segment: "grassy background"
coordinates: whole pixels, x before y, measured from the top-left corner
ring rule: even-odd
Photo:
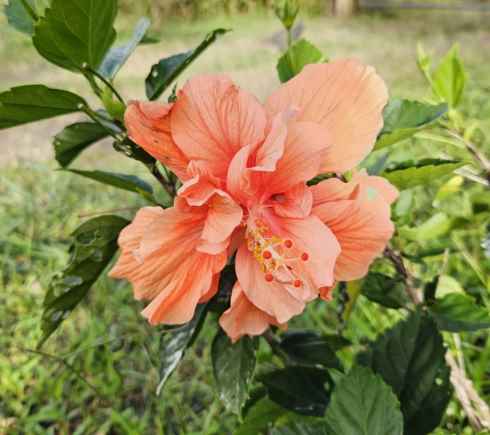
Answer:
[[[123,208],[119,214],[129,217],[143,204],[137,197],[57,171],[52,159],[50,137],[75,116],[0,132],[0,259],[0,434],[143,434],[231,434],[237,419],[224,411],[214,391],[209,356],[209,346],[215,330],[214,319],[210,317],[197,344],[188,354],[160,397],[153,394],[159,379],[153,360],[158,357],[159,330],[149,328],[140,316],[141,304],[133,300],[129,285],[101,278],[88,297],[43,349],[44,355],[31,352],[40,336],[38,325],[44,291],[51,276],[65,264],[68,234],[84,219],[94,213]],[[490,92],[489,67],[483,51],[490,47],[490,33],[485,16],[474,14],[432,14],[406,13],[402,15],[370,15],[343,22],[326,17],[302,17],[306,35],[331,57],[355,56],[375,66],[388,83],[392,95],[410,98],[423,98],[427,89],[415,66],[415,43],[420,41],[435,55],[441,54],[458,40],[470,75],[465,109],[488,117]],[[251,15],[226,15],[192,21],[180,18],[161,20],[156,30],[161,36],[161,43],[140,48],[119,76],[117,85],[127,99],[144,98],[143,79],[156,59],[194,46],[208,30],[219,26],[232,27],[234,31],[223,38],[192,67],[188,74],[225,71],[238,83],[263,98],[278,85],[275,70],[279,26],[270,13],[264,11]],[[0,18],[0,81],[2,90],[17,84],[38,83],[71,89],[88,95],[88,89],[79,77],[55,68],[37,56],[26,39],[10,30]],[[357,347],[397,320],[399,314],[376,307],[363,298],[356,306],[345,331]],[[488,368],[490,364],[490,348],[484,335],[477,341],[473,337],[462,337],[466,369],[475,380],[478,389],[489,398]],[[75,167],[97,167],[147,177],[143,168],[112,151],[110,143],[103,143],[88,151]],[[336,304],[310,304],[306,314],[293,322],[293,327],[305,326],[329,332],[336,322]],[[457,403],[452,401],[445,422],[446,433],[472,434]],[[128,34],[137,17],[127,13],[117,23],[123,37]],[[475,282],[474,272],[461,268],[458,278],[463,284]],[[266,364],[269,353],[261,347],[258,358]],[[352,353],[343,354],[348,361]]]

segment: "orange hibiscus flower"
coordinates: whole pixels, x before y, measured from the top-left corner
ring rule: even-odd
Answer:
[[[220,272],[234,254],[237,280],[233,289],[230,308],[221,316],[220,324],[234,342],[243,335],[260,335],[272,324],[281,325],[304,310],[306,303],[320,296],[327,300],[336,280],[354,280],[365,275],[371,262],[381,253],[393,233],[389,204],[397,198],[397,190],[383,179],[358,172],[349,183],[333,177],[310,188],[306,182],[323,172],[341,173],[354,168],[372,149],[383,122],[382,111],[387,101],[387,89],[373,69],[354,60],[341,60],[330,63],[306,66],[300,74],[282,86],[262,105],[251,95],[234,85],[225,75],[193,77],[181,90],[174,104],[132,102],[126,113],[126,124],[130,138],[173,171],[183,183],[172,208],[147,207],[139,211],[134,220],[120,235],[119,242],[122,253],[110,276],[129,280],[133,285],[136,298],[152,300],[143,312],[151,323],[181,324],[191,320],[197,304],[208,301],[216,293]]]

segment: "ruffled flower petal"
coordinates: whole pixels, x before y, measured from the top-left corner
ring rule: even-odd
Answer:
[[[234,85],[226,76],[216,75],[196,77],[188,81],[179,94],[171,116],[171,124],[172,136],[179,147],[190,160],[198,160],[206,163],[211,173],[215,176],[225,179],[230,161],[240,148],[249,145],[254,146],[263,140],[266,126],[266,118],[265,111],[255,97]]]
[[[132,223],[121,232],[118,242],[122,252],[118,261],[109,274],[115,278],[126,279],[132,283],[136,299],[151,299],[152,301],[142,313],[153,324],[163,323],[170,324],[180,324],[188,322],[193,316],[196,306],[203,296],[209,293],[214,284],[213,277],[223,269],[227,259],[226,250],[215,255],[198,252],[195,248],[200,242],[207,215],[205,210],[195,209],[184,212],[175,207],[164,210],[158,207],[148,207],[140,210]]]
[[[258,308],[251,303],[243,291],[238,281],[233,288],[232,292],[230,308],[223,313],[219,321],[220,325],[230,338],[232,342],[235,342],[243,336],[255,336],[263,334],[271,325],[280,326],[276,319]]]
[[[130,103],[125,113],[125,123],[130,139],[140,146],[151,155],[172,170],[180,179],[185,180],[188,178],[186,171],[189,161],[175,143],[172,138],[170,130],[170,113],[172,109],[172,104],[163,104],[156,102],[135,102]]]
[[[352,59],[345,59],[322,64],[307,65],[300,74],[281,86],[267,101],[266,110],[271,117],[291,107],[299,109],[298,120],[318,123],[325,127],[329,137],[324,137],[324,143],[331,145],[322,165],[323,172],[343,172],[354,168],[372,150],[377,136],[383,125],[382,111],[388,100],[388,94],[386,86],[373,68]]]

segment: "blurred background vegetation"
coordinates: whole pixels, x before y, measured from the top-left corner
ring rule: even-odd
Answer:
[[[44,292],[53,274],[66,263],[68,236],[85,217],[114,209],[129,218],[142,203],[137,197],[57,170],[52,160],[51,139],[71,117],[0,132],[0,434],[228,434],[237,424],[236,417],[225,412],[213,388],[209,348],[215,329],[211,316],[196,346],[190,351],[160,397],[154,394],[159,379],[155,366],[161,334],[160,328],[150,329],[138,313],[143,305],[133,300],[129,285],[102,278],[83,303],[44,348],[41,354],[33,350],[40,335],[38,326]],[[357,16],[346,21],[331,17],[329,1],[304,0],[301,21],[304,34],[331,58],[353,56],[375,66],[387,82],[392,96],[416,99],[428,97],[427,87],[415,64],[416,45],[419,41],[437,58],[457,41],[470,77],[462,106],[463,115],[479,121],[480,143],[489,155],[490,121],[490,30],[485,12],[413,11],[390,9]],[[150,14],[154,23],[152,30],[161,42],[139,48],[116,81],[126,99],[144,98],[144,78],[158,59],[194,46],[207,31],[220,26],[234,28],[193,65],[187,74],[227,72],[236,82],[263,98],[278,86],[275,68],[283,36],[270,8],[270,0],[133,1],[121,0],[124,13],[119,17],[118,26],[123,39],[141,14]],[[394,213],[399,223],[415,228],[440,211],[453,219],[477,221],[475,228],[429,227],[425,240],[412,242],[408,249],[423,248],[430,253],[422,263],[411,265],[415,273],[426,278],[437,274],[444,264],[444,291],[465,290],[482,298],[488,306],[490,262],[480,245],[490,210],[489,191],[459,177],[414,190],[411,198],[396,206]],[[24,37],[8,28],[3,17],[0,21],[0,89],[24,83],[41,83],[86,93],[85,83],[75,75],[54,68],[38,56]],[[378,307],[361,296],[344,328],[357,350],[400,317],[399,313]],[[490,397],[490,348],[486,334],[463,334],[454,347],[478,390],[488,401]],[[148,180],[145,169],[114,152],[106,141],[84,155],[77,166],[134,173]],[[427,138],[418,138],[395,146],[387,162],[415,158],[447,156],[451,144],[437,143]],[[328,333],[337,328],[339,303],[318,303],[309,305],[307,314],[292,322],[291,328],[307,326]],[[452,401],[439,434],[473,434],[457,401]],[[433,247],[448,246],[452,252],[449,260]],[[259,350],[259,361],[266,365],[268,353],[265,346]],[[348,361],[353,352],[346,350],[342,356]]]

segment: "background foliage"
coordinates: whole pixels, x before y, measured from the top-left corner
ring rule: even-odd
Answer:
[[[238,425],[238,418],[223,407],[212,378],[211,351],[221,348],[218,340],[210,347],[215,331],[215,319],[210,315],[195,346],[191,348],[159,397],[154,394],[160,381],[162,329],[149,329],[139,316],[140,305],[133,300],[129,286],[102,278],[53,339],[40,351],[34,350],[41,335],[38,325],[43,297],[53,274],[66,264],[69,235],[82,220],[102,211],[118,209],[118,213],[129,218],[144,202],[135,195],[58,171],[44,159],[50,146],[48,135],[59,131],[64,122],[50,121],[40,126],[0,132],[3,141],[0,208],[1,238],[0,349],[0,431],[7,433],[230,433]],[[458,39],[469,77],[456,121],[465,129],[471,128],[471,137],[488,155],[490,130],[488,66],[481,62],[479,45],[490,38],[478,16],[447,17],[424,15],[424,19],[410,15],[399,17],[366,16],[341,25],[327,18],[304,18],[307,36],[331,58],[356,54],[377,67],[388,82],[393,95],[412,99],[433,98],[421,74],[417,76],[414,40],[423,40],[426,49],[439,57]],[[394,245],[404,251],[415,279],[428,282],[438,274],[437,297],[450,294],[476,298],[482,307],[489,307],[488,281],[490,261],[485,250],[490,205],[484,188],[459,175],[449,175],[406,191],[393,210],[400,231]],[[157,29],[164,43],[141,48],[117,79],[127,98],[143,97],[142,79],[156,59],[196,46],[205,32],[216,27],[233,27],[237,29],[193,66],[192,73],[203,71],[228,71],[242,84],[263,97],[278,84],[274,72],[280,41],[277,22],[260,15],[232,16],[196,21],[193,25],[169,22]],[[347,366],[354,362],[353,355],[402,318],[402,313],[375,304],[377,285],[369,285],[354,305],[345,305],[341,296],[333,304],[312,304],[305,315],[295,320],[290,328],[309,328],[328,335],[342,330],[352,346],[339,345],[338,355]],[[30,80],[35,67],[38,81],[79,92],[86,86],[79,80],[36,58],[21,38],[2,27],[1,52],[7,63],[2,72],[2,88]],[[381,149],[367,165],[382,164],[390,169],[407,160],[471,158],[453,139],[425,131],[385,152]],[[489,399],[490,346],[485,333],[443,334],[483,397]],[[106,142],[80,159],[81,168],[108,168],[137,175],[152,185],[143,168],[114,153]],[[457,401],[452,401],[438,434],[473,433]],[[368,385],[380,395],[391,395],[382,382],[359,368],[342,381],[347,395],[350,385]],[[257,351],[257,365],[264,370],[277,363],[262,340]],[[293,418],[270,401],[262,403],[269,422],[278,416],[286,424]],[[284,372],[278,371],[267,384],[271,397],[280,397]],[[123,36],[130,35],[135,17],[126,15],[116,24]],[[292,336],[281,346],[297,358],[302,358]],[[339,395],[332,398],[332,414],[345,401],[357,399]],[[387,409],[397,428],[401,417],[397,409]],[[393,271],[380,262],[374,272],[389,275]],[[321,354],[320,360],[338,364],[337,356]],[[373,367],[377,358],[365,355],[364,364]],[[240,433],[256,433],[256,429],[245,426]],[[321,411],[325,397],[319,392],[318,405]],[[243,342],[244,351],[249,353],[251,344]],[[394,305],[406,303],[393,296]],[[407,391],[402,384],[395,392]],[[308,380],[308,369],[301,375]],[[358,407],[371,399],[367,396]],[[361,420],[352,424],[372,423]]]

